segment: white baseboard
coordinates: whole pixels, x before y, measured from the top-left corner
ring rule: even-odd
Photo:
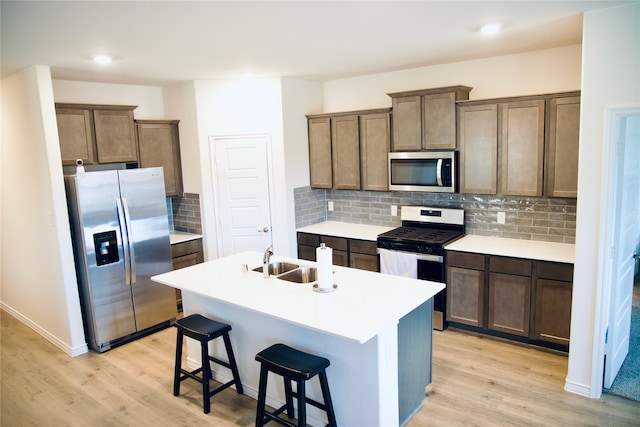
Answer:
[[[88,352],[88,347],[86,343],[80,346],[75,347],[71,347],[67,344],[32,320],[3,302],[0,302],[0,308],[13,316],[40,335],[45,339],[53,344],[71,357],[74,357]]]

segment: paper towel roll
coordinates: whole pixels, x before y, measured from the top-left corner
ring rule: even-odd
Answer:
[[[320,247],[316,248],[316,259],[318,271],[318,287],[324,289],[333,288],[332,265],[332,248],[327,247],[323,242]]]

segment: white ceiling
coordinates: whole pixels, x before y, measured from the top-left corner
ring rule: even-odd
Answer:
[[[250,71],[261,77],[291,77],[321,81],[471,59],[571,45],[582,43],[582,12],[630,3],[625,1],[274,1],[15,1],[1,0],[1,74],[3,78],[23,68],[35,65],[49,65],[54,79],[130,84],[161,85],[175,81],[238,78],[242,72]],[[492,21],[502,21],[506,28],[494,37],[481,36],[477,27]],[[88,58],[95,53],[109,53],[117,58],[108,66],[97,66]]]

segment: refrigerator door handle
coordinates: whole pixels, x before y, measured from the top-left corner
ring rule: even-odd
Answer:
[[[131,285],[130,261],[129,244],[129,239],[126,231],[128,227],[125,219],[123,206],[120,198],[116,198],[117,209],[118,213],[118,217],[120,225],[121,235],[123,246],[124,259],[125,267],[125,285]]]
[[[124,214],[126,222],[127,238],[128,242],[127,244],[129,251],[130,255],[131,275],[131,285],[135,284],[136,280],[136,270],[135,253],[134,249],[132,229],[131,224],[131,218],[127,201],[126,197],[122,197],[123,206]]]

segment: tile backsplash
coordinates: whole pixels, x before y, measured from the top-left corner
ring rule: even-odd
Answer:
[[[201,216],[200,207],[200,199],[199,194],[191,193],[184,193],[182,197],[176,196],[167,199],[167,203],[169,214],[170,230],[188,232],[198,234],[202,234]]]
[[[311,187],[302,187],[294,190],[296,221],[297,228],[323,221],[332,221],[397,227],[401,225],[400,210],[403,205],[413,205],[449,208],[464,208],[466,230],[467,234],[519,239],[569,243],[575,243],[576,199],[463,194],[453,193],[353,191],[312,189]],[[497,224],[497,212],[505,212],[505,224]],[[391,216],[391,205],[398,205],[398,216]],[[328,201],[333,201],[333,211],[327,211]]]

